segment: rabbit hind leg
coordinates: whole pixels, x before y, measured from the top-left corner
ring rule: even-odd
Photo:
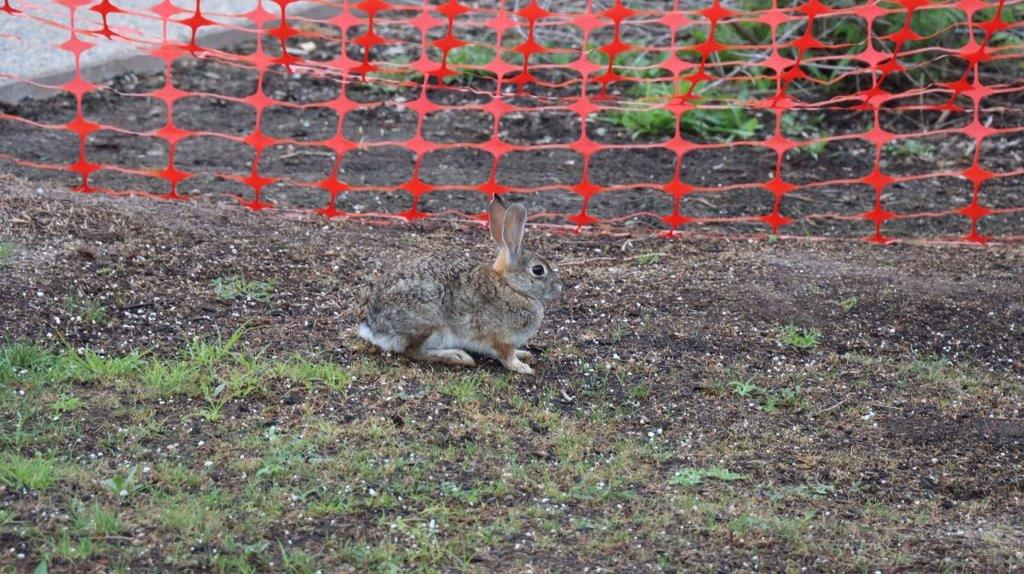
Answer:
[[[471,367],[477,365],[470,355],[461,349],[452,348],[450,349],[434,349],[421,351],[419,356],[421,360],[437,362],[460,366]]]
[[[428,330],[417,336],[410,338],[405,350],[406,356],[415,361],[444,363],[459,366],[472,367],[476,364],[472,357],[462,349],[454,348],[424,348],[424,344],[434,334],[434,330]]]

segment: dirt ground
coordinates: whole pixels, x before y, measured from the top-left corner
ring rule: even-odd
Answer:
[[[385,572],[929,571],[1020,572],[1024,566],[1024,249],[1018,245],[876,245],[834,238],[869,236],[870,221],[814,217],[823,213],[850,216],[872,210],[875,192],[866,185],[830,185],[787,194],[781,212],[796,220],[785,232],[818,239],[740,240],[766,227],[735,221],[697,228],[710,236],[658,237],[673,201],[660,187],[672,177],[674,153],[601,117],[587,118],[588,137],[618,147],[597,152],[590,167],[594,184],[632,187],[594,196],[588,212],[603,219],[628,217],[603,233],[574,234],[557,227],[580,210],[581,156],[567,149],[530,149],[506,153],[496,171],[498,184],[544,192],[513,195],[537,215],[526,242],[554,263],[567,286],[532,342],[536,376],[513,376],[485,358],[475,370],[422,365],[375,351],[355,336],[358,291],[404,257],[456,256],[487,262],[495,255],[484,227],[451,220],[460,212],[482,212],[491,157],[468,146],[440,149],[423,158],[421,180],[446,189],[423,196],[419,209],[439,216],[414,223],[330,221],[289,211],[324,207],[327,195],[313,184],[329,175],[335,157],[323,144],[340,126],[346,139],[364,144],[341,159],[339,178],[359,189],[339,196],[336,207],[356,214],[404,212],[413,198],[396,188],[411,177],[415,158],[404,146],[420,120],[407,106],[417,89],[382,83],[348,83],[274,68],[265,79],[264,134],[288,141],[267,148],[259,172],[280,179],[263,196],[284,210],[253,213],[233,205],[252,193],[236,179],[250,173],[254,152],[239,139],[254,131],[256,110],[239,101],[257,90],[258,73],[214,58],[182,59],[173,65],[172,87],[191,92],[172,108],[146,94],[165,85],[162,74],[128,74],[84,98],[84,119],[104,125],[84,142],[97,187],[156,193],[168,192],[165,181],[115,169],[164,169],[169,145],[151,133],[168,123],[201,133],[180,141],[175,167],[193,174],[179,189],[196,201],[172,202],[67,192],[76,176],[37,164],[67,165],[77,158],[79,141],[58,126],[76,117],[69,94],[0,107],[0,205],[0,572],[196,571]],[[696,186],[744,185],[736,190],[688,194],[681,205],[684,215],[720,219],[769,213],[773,197],[760,186],[775,169],[772,151],[742,145],[695,150],[685,156],[681,179]],[[421,136],[439,144],[476,144],[491,138],[494,118],[475,107],[489,101],[494,79],[464,75],[454,89],[432,87],[426,96],[447,108],[423,119]],[[884,146],[880,166],[887,174],[957,173],[972,164],[973,140],[940,132]],[[783,178],[796,184],[867,176],[875,166],[870,143],[853,139],[829,143],[818,156],[794,149],[785,156]],[[525,146],[566,145],[580,136],[580,118],[563,110],[536,110],[531,98],[509,98],[520,110],[499,122],[499,140]],[[945,176],[899,182],[885,191],[884,207],[905,216],[966,207],[972,191],[964,178]],[[792,109],[785,135],[798,139],[863,133],[871,114],[840,110],[806,114]],[[946,214],[889,220],[885,234],[900,238],[960,237],[968,232],[966,217]],[[881,127],[899,135],[965,126],[970,115],[880,111]],[[981,167],[997,173],[1019,170],[1024,158],[1019,132],[985,138]],[[342,49],[333,32],[318,24],[290,41],[312,60],[329,61]],[[993,178],[982,187],[981,203],[994,208],[1024,207],[1024,186],[1020,178]],[[1010,92],[986,97],[983,124],[999,129],[1024,125]],[[1022,236],[1024,211],[982,218],[980,234]],[[376,57],[415,60],[421,38],[414,33]],[[341,118],[328,105],[341,91],[362,107]],[[772,116],[761,114],[754,141],[773,134]]]
[[[335,571],[392,569],[557,571],[604,570],[1016,571],[1024,567],[1024,339],[1023,250],[1011,247],[885,246],[843,241],[664,240],[639,231],[595,236],[528,230],[529,245],[555,262],[568,286],[530,347],[539,356],[534,378],[510,377],[490,360],[474,371],[417,365],[372,351],[354,336],[357,289],[400,258],[448,252],[485,262],[494,256],[484,228],[441,221],[376,225],[258,213],[206,202],[167,202],[77,194],[3,175],[0,185],[0,344],[31,343],[72,355],[89,348],[107,361],[139,352],[150,367],[176,364],[188,340],[242,332],[238,353],[274,365],[297,353],[337,366],[353,378],[345,390],[292,383],[299,376],[271,377],[219,404],[216,418],[202,409],[217,393],[155,391],[148,374],[128,368],[107,376],[31,379],[31,367],[0,379],[2,466],[29,465],[43,457],[61,471],[50,487],[9,470],[0,479],[0,571],[29,571],[42,562],[54,570],[154,569]],[[140,466],[152,469],[138,488],[114,493],[103,482]],[[52,404],[72,397],[77,407],[54,415]],[[97,528],[100,515],[115,517],[119,527]]]

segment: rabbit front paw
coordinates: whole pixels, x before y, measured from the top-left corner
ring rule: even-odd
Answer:
[[[517,373],[525,375],[533,375],[534,371],[530,366],[523,362],[519,358],[515,357],[510,360],[505,362],[504,361],[504,366],[508,369]]]
[[[516,349],[515,352],[516,359],[529,363],[533,363],[535,358],[532,353],[526,350],[520,350]]]

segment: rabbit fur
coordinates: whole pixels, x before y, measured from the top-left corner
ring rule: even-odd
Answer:
[[[532,361],[532,354],[521,349],[536,332],[544,315],[544,304],[560,296],[564,287],[549,262],[522,246],[527,213],[521,204],[506,205],[497,195],[489,207],[491,235],[499,249],[493,265],[482,265],[457,255],[415,259],[401,263],[369,288],[359,329],[360,337],[385,351],[402,353],[413,360],[439,362],[470,367],[476,364],[467,351],[497,358],[508,370],[523,374],[533,374],[532,368],[523,361]]]

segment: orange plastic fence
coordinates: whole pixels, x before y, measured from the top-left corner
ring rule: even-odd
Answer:
[[[639,214],[625,210],[600,219],[589,209],[596,196],[638,190],[672,199],[656,219],[669,235],[715,224],[740,224],[786,235],[796,219],[787,214],[787,197],[815,203],[799,217],[871,222],[870,242],[888,242],[891,221],[952,217],[962,222],[962,233],[927,238],[976,242],[1021,240],[1024,204],[1018,203],[1024,167],[1006,158],[1022,149],[1024,33],[1019,3],[1005,0],[821,2],[710,2],[594,0],[486,0],[321,2],[329,16],[296,13],[293,0],[270,0],[241,15],[244,23],[204,11],[201,0],[188,7],[166,0],[140,11],[118,7],[118,0],[62,0],[70,25],[53,19],[54,48],[75,55],[76,78],[54,87],[75,96],[75,118],[55,125],[22,116],[16,107],[0,114],[1,120],[74,133],[80,143],[76,160],[67,165],[33,161],[8,151],[0,158],[31,169],[72,172],[80,179],[77,191],[139,192],[95,186],[93,174],[104,169],[165,181],[164,199],[185,199],[181,184],[198,172],[177,162],[177,146],[192,136],[216,137],[248,145],[256,155],[247,174],[211,174],[249,187],[238,200],[251,209],[273,208],[263,190],[284,178],[267,175],[261,158],[269,147],[283,144],[330,149],[333,165],[327,178],[288,183],[323,193],[318,213],[328,217],[355,216],[337,206],[338,195],[359,192],[403,192],[411,202],[393,214],[410,220],[430,215],[420,209],[423,197],[439,191],[471,189],[482,194],[569,192],[578,199],[578,211],[561,215],[575,226],[622,222]],[[84,80],[79,65],[83,53],[107,41],[134,43],[137,49],[163,63],[163,86],[139,96],[159,99],[166,108],[166,123],[154,130],[131,130],[90,119],[83,109],[84,96],[107,88]],[[176,126],[174,108],[185,98],[208,95],[176,88],[176,61],[208,57],[257,71],[257,90],[244,97],[217,97],[253,108],[256,120],[238,136]],[[263,86],[271,74],[292,74],[350,85],[364,82],[414,87],[412,100],[367,102],[351,99],[345,88],[334,99],[313,104],[279,100]],[[531,149],[570,152],[583,166],[575,182],[519,187],[502,181],[498,168],[509,154]],[[165,160],[159,170],[108,164],[89,158],[87,139],[100,130],[160,138],[168,143]],[[340,169],[344,158],[357,150],[383,145],[400,146],[415,155],[411,177],[396,185],[359,185]],[[783,167],[796,152],[857,141],[874,155],[871,170],[860,174],[827,173],[791,181]],[[645,149],[668,150],[675,158],[672,170],[641,182],[596,183],[591,170],[607,151]],[[776,158],[771,173],[751,172],[747,181],[704,185],[693,175],[713,168],[686,159],[701,150],[737,150],[743,148],[767,150]],[[566,143],[512,143],[501,134],[502,119],[512,113],[554,111],[577,115],[578,136]],[[311,142],[265,134],[262,117],[270,107],[325,108],[337,113],[337,125],[330,137]],[[963,160],[953,168],[923,156],[912,173],[888,173],[882,155],[888,145],[921,138],[967,138]],[[380,106],[397,106],[417,114],[417,126],[411,137],[367,142],[347,135],[344,126],[357,111]],[[428,154],[455,147],[476,149],[491,157],[489,173],[480,173],[474,185],[423,180],[421,168]],[[485,111],[493,125],[484,141],[445,143],[427,138],[423,119],[440,110]],[[672,114],[665,137],[611,142],[595,136],[594,125],[603,114],[663,114]],[[902,186],[940,178],[970,182],[960,203],[894,211],[886,205]],[[753,188],[771,196],[771,210],[714,215],[688,213],[685,198]],[[686,116],[733,109],[756,111],[767,119],[763,129],[703,138],[685,129]],[[861,112],[871,123],[851,132],[831,132],[833,122],[808,135],[787,133],[785,116],[810,112]],[[203,46],[203,32],[219,28],[254,31],[255,49],[242,53]],[[861,189],[872,198],[871,207],[850,214],[817,193],[846,186]],[[115,26],[116,15],[163,21],[164,41],[152,43]],[[295,44],[325,38],[341,44],[332,58],[312,58]],[[1,0],[0,18],[39,18],[24,0]],[[930,114],[915,130],[899,131],[886,124],[885,117]],[[191,42],[166,40],[167,25],[190,27]],[[84,10],[102,16],[100,27],[77,25]],[[469,99],[431,97],[436,90],[473,94]],[[1003,217],[999,233],[986,233],[985,222]],[[929,24],[929,17],[942,14],[945,23]],[[467,208],[461,215],[482,218],[483,214]],[[466,74],[485,82],[461,81]]]

